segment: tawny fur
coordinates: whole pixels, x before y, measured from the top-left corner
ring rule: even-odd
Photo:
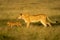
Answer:
[[[7,24],[9,26],[12,28],[13,26],[17,26],[17,27],[21,26],[21,23],[20,22],[16,22],[8,21]]]
[[[50,26],[51,26],[50,21],[49,23],[50,19],[48,19],[48,16],[44,14],[33,15],[25,14],[21,13],[18,17],[18,19],[22,19],[27,23],[27,27],[29,27],[29,24],[32,22],[39,22],[40,21],[46,28],[48,24]],[[47,20],[48,20],[48,21],[47,22]]]

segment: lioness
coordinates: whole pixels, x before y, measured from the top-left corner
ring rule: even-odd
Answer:
[[[39,22],[40,21],[46,28],[48,24],[50,27],[51,25],[49,21],[53,22],[48,18],[48,16],[44,14],[33,15],[25,14],[20,13],[20,16],[19,14],[18,19],[22,19],[27,23],[27,27],[29,27],[29,24],[32,22]]]
[[[8,21],[7,24],[9,27],[10,25],[12,29],[13,26],[17,26],[17,27],[22,25],[18,22],[16,22]]]

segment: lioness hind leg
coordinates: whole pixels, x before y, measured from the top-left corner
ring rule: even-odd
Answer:
[[[42,21],[40,22],[45,26],[43,27],[47,27],[47,26],[46,22]]]
[[[51,27],[52,25],[48,22],[47,24]]]

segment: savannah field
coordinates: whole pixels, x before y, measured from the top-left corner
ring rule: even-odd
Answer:
[[[0,0],[0,40],[60,40],[60,0]],[[54,21],[58,21],[55,23],[51,23],[52,26],[51,27],[47,26],[49,27],[44,27],[41,23],[37,22],[38,23],[31,23],[29,28],[26,27],[26,22],[25,24],[24,20],[18,20],[17,18],[20,13],[29,13],[30,15],[43,14],[41,13],[48,15],[51,20]],[[13,26],[12,28],[9,26],[7,26],[7,22],[10,21],[17,22],[17,21],[21,23],[21,26],[15,27],[17,26]]]

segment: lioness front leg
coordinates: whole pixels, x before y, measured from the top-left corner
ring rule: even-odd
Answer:
[[[28,29],[30,23],[28,21],[27,26]]]

